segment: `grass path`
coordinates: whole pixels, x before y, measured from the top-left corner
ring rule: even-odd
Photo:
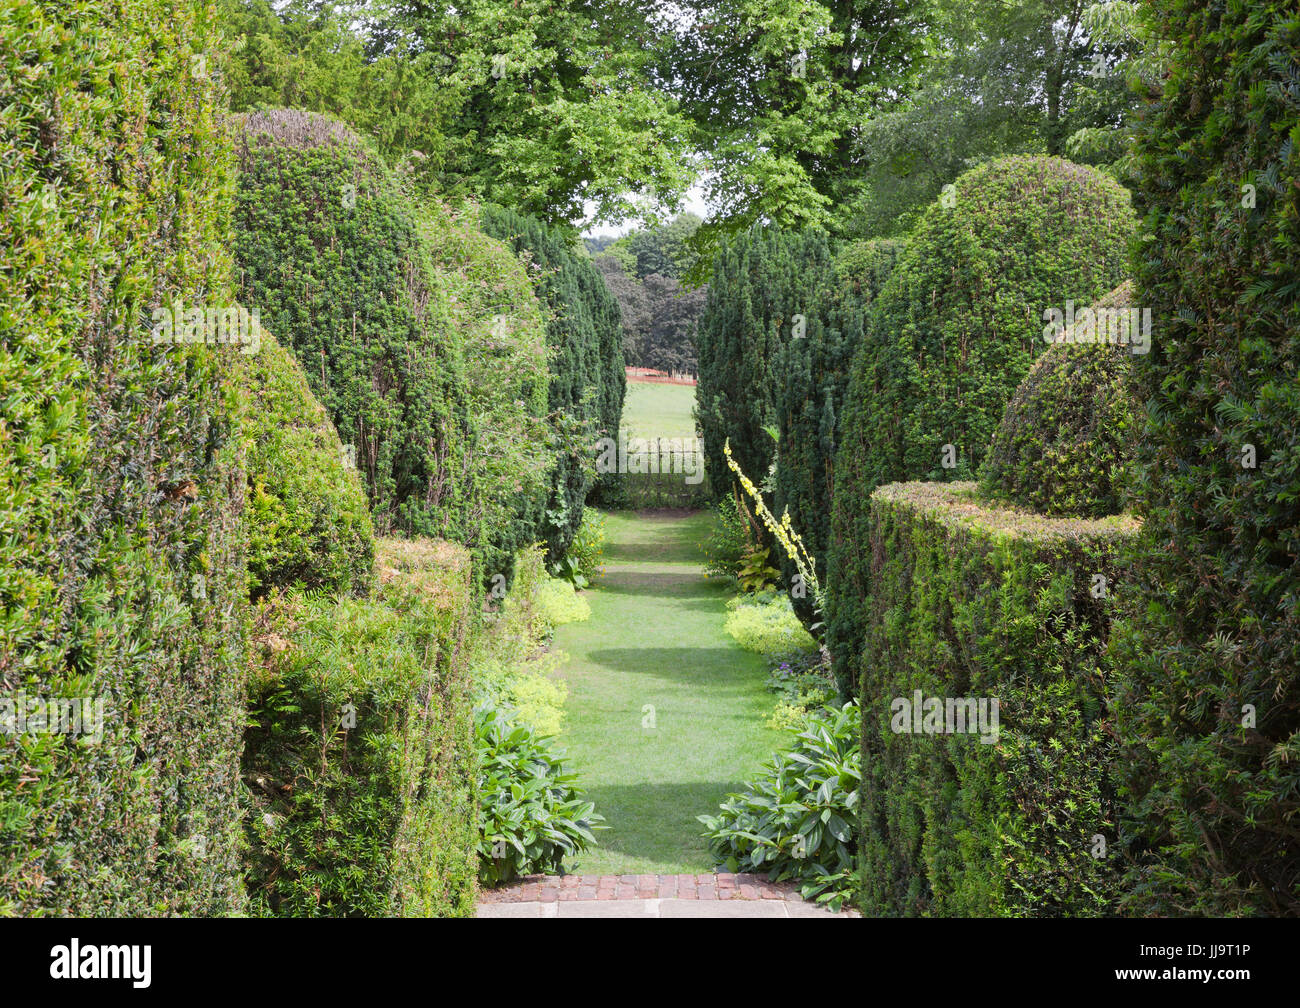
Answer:
[[[763,726],[776,698],[765,689],[766,663],[758,656],[739,648],[724,630],[726,590],[703,577],[699,544],[707,533],[709,517],[704,513],[681,517],[608,516],[607,575],[587,595],[592,607],[591,620],[559,627],[554,644],[569,656],[561,674],[569,686],[566,726],[560,740],[589,795],[611,828],[598,833],[601,847],[573,860],[567,870],[587,874],[672,874],[710,871],[711,865],[696,815],[714,812],[721,798],[754,773],[781,742],[781,733]],[[655,727],[643,727],[648,705],[654,708]]]

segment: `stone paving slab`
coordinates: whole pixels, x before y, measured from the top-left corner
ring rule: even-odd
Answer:
[[[509,886],[483,891],[478,906],[478,916],[488,918],[547,917],[625,917],[630,918],[733,917],[859,917],[857,911],[845,910],[837,913],[803,900],[793,883],[770,883],[760,875],[711,873],[696,875],[531,876]]]

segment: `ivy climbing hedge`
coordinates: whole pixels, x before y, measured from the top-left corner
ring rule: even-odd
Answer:
[[[581,524],[583,508],[598,479],[608,486],[614,483],[616,474],[598,477],[594,470],[593,446],[599,438],[618,436],[626,387],[620,306],[589,259],[578,255],[562,235],[536,219],[488,204],[481,211],[482,228],[528,261],[539,295],[551,309],[547,335],[550,352],[549,408],[557,423],[556,468],[539,538],[546,543],[550,561],[562,559]]]
[[[233,304],[227,247],[232,163],[212,61],[219,45],[211,8],[184,0],[0,2],[0,415],[0,915],[138,916],[238,914],[246,904],[239,863],[238,762],[243,716],[243,619],[247,593],[241,524],[244,490],[231,366],[237,347],[193,341],[156,343],[150,333],[157,309],[226,310]],[[62,698],[90,715],[80,734],[54,732],[34,705]]]
[[[879,488],[871,497],[871,537],[863,546],[872,577],[859,689],[863,716],[862,880],[864,913],[882,915],[983,916],[1094,916],[1115,912],[1121,874],[1117,798],[1117,751],[1108,699],[1111,671],[1105,653],[1123,547],[1137,531],[1132,518],[1076,519],[1050,518],[979,502],[973,483],[902,483]],[[988,705],[979,732],[926,732],[927,699],[944,704],[930,727],[961,728],[962,722],[948,720],[948,700],[998,701],[996,734]]]
[[[864,339],[853,364],[840,427],[827,575],[828,618],[827,637],[838,682],[846,697],[853,695],[865,626],[863,602],[870,590],[869,567],[860,545],[869,539],[870,494],[881,484],[902,480],[971,478],[975,473],[1012,394],[1043,349],[1044,311],[1092,302],[1124,280],[1134,219],[1127,191],[1100,171],[1052,157],[1019,156],[996,160],[965,173],[923,216],[869,312]]]
[[[1126,906],[1134,914],[1300,914],[1300,481],[1300,13],[1293,2],[1206,4],[1174,0],[1153,9],[1152,36],[1171,41],[1164,94],[1143,118],[1135,144],[1136,202],[1145,218],[1135,260],[1137,299],[1152,310],[1155,328],[1151,353],[1136,363],[1138,397],[1149,406],[1138,450],[1136,505],[1146,529],[1134,566],[1130,609],[1114,642],[1126,665],[1116,707],[1135,839]]]
[[[243,757],[248,851],[245,870],[252,910],[261,915],[290,917],[473,916],[477,869],[477,828],[473,732],[465,643],[476,596],[468,553],[454,544],[426,540],[388,540],[378,544],[378,582],[372,597],[272,595],[258,605],[253,630],[248,729]]]
[[[294,354],[346,445],[353,446],[378,531],[452,539],[470,546],[487,572],[507,571],[515,549],[533,540],[550,469],[544,323],[527,275],[504,247],[484,240],[475,226],[441,206],[415,203],[369,144],[341,123],[316,114],[285,110],[239,116],[239,186],[234,217],[243,299]]]

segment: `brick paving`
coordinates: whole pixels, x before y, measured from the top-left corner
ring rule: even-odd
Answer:
[[[746,874],[709,873],[693,875],[604,875],[530,876],[511,885],[482,891],[478,906],[478,917],[858,917],[857,911],[844,910],[837,914],[802,899],[794,883],[772,883],[760,875]]]

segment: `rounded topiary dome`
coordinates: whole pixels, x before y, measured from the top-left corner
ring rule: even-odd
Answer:
[[[345,449],[323,406],[313,396],[301,366],[266,330],[259,330],[256,351],[241,361],[240,378],[243,425],[247,446],[246,467],[249,485],[246,516],[249,534],[248,559],[250,590],[258,598],[277,586],[310,590],[368,592],[373,578],[374,536],[366,494],[349,449]]]
[[[1132,448],[1131,420],[1135,407],[1130,382],[1132,353],[1128,347],[1094,340],[1077,325],[1038,359],[1016,391],[993,438],[979,474],[985,492],[1051,516],[1099,517],[1119,513],[1123,506],[1123,476]],[[1091,309],[1128,313],[1132,303],[1132,285],[1128,281],[1093,304]]]
[[[870,494],[881,484],[910,479],[968,479],[974,476],[1011,395],[1047,345],[1043,339],[1045,312],[1090,303],[1125,280],[1135,219],[1127,189],[1096,169],[1047,156],[1015,156],[994,161],[966,172],[924,213],[867,317],[867,332],[854,362],[839,433],[828,576],[828,639],[842,686],[855,682],[854,662],[862,644],[864,602],[870,591],[870,557],[861,555],[866,542]]]
[[[549,446],[545,320],[526,266],[504,244],[483,234],[472,210],[414,198],[364,138],[329,117],[293,110],[271,110],[237,116],[238,183],[233,214],[234,251],[243,300],[301,365],[312,394],[325,407],[344,445],[353,448],[377,532],[447,538],[472,547],[483,570],[508,573],[514,552],[542,536],[554,455]]]

